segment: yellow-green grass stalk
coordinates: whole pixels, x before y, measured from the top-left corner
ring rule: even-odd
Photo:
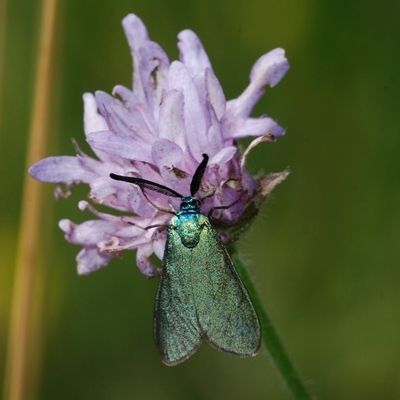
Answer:
[[[38,379],[39,375],[37,370],[30,377],[29,372],[34,363],[31,357],[37,356],[40,349],[40,336],[34,334],[36,318],[40,317],[40,304],[37,300],[41,295],[36,292],[40,286],[37,281],[41,273],[39,266],[40,241],[41,201],[42,185],[26,174],[24,181],[22,205],[17,252],[8,344],[4,390],[4,400],[24,400],[34,397],[31,389],[37,386],[37,382],[32,382],[32,376]],[[54,59],[57,0],[42,0],[41,19],[34,92],[26,161],[26,169],[34,162],[44,157],[46,152],[48,131],[51,108],[51,93]]]

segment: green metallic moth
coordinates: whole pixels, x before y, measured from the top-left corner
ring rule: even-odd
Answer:
[[[261,337],[261,327],[253,305],[244,285],[234,267],[227,250],[207,217],[200,210],[201,203],[195,196],[199,189],[208,161],[208,156],[203,153],[203,160],[197,168],[190,185],[191,196],[186,197],[165,186],[139,178],[109,174],[112,179],[133,183],[144,189],[149,189],[168,196],[180,198],[182,202],[179,210],[171,220],[167,228],[168,232],[162,265],[162,269],[156,299],[154,317],[154,334],[155,342],[162,360],[166,365],[173,366],[189,358],[197,350],[204,339],[213,347],[223,352],[240,357],[250,357],[256,355],[260,347]]]

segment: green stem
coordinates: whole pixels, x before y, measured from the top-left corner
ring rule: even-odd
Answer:
[[[229,249],[233,262],[241,277],[248,291],[260,319],[262,330],[262,339],[277,367],[281,373],[288,387],[292,393],[295,400],[310,400],[310,397],[307,392],[290,361],[279,337],[273,325],[251,280],[247,270],[244,265],[243,261],[239,255],[235,246],[231,246]]]

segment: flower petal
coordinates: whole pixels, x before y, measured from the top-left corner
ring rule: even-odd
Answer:
[[[161,260],[163,259],[167,235],[167,231],[165,227],[160,227],[156,229],[155,229],[152,236],[153,250],[156,256]]]
[[[221,150],[225,146],[222,128],[222,124],[219,122],[214,109],[210,103],[207,104],[209,111],[210,121],[210,125],[207,134],[207,139],[208,143],[207,148],[207,155],[212,156]]]
[[[140,76],[143,85],[147,108],[148,116],[154,118],[154,122],[158,120],[159,108],[160,103],[161,103],[163,90],[167,87],[167,80],[169,64],[169,60],[167,56],[160,46],[157,43],[149,41],[144,41],[140,47],[139,52],[139,66]]]
[[[166,139],[160,139],[153,143],[152,152],[153,164],[157,166],[160,169],[166,166],[170,168],[174,166],[180,168],[184,167],[183,158],[183,151],[178,145],[171,141]]]
[[[119,135],[109,131],[104,131],[102,132],[94,132],[88,135],[87,140],[92,147],[110,154],[129,160],[138,160],[151,163],[152,161],[151,151],[152,145],[138,141],[128,137]]]
[[[86,137],[91,132],[107,130],[108,126],[106,121],[102,115],[98,112],[97,103],[95,97],[90,93],[86,93],[83,95],[84,107],[84,130]],[[99,150],[93,149],[98,158],[103,161],[112,161],[113,157],[108,154],[103,152]]]
[[[165,138],[177,144],[185,153],[187,152],[186,133],[184,115],[184,99],[182,90],[178,89],[175,89],[168,92],[164,98],[160,107],[159,134],[160,138]]]
[[[116,191],[114,187],[112,185],[109,177],[100,177],[98,178],[93,180],[90,184],[91,190],[88,197],[96,202],[100,204],[102,204],[107,197],[115,193]]]
[[[206,124],[205,111],[199,98],[196,87],[186,68],[182,63],[176,61],[171,64],[169,71],[169,81],[170,89],[182,89],[184,97],[184,113],[187,141],[192,154],[197,161],[202,160],[202,154],[207,147],[206,132],[207,131]]]
[[[221,86],[219,82],[211,68],[207,68],[205,72],[205,82],[208,102],[212,105],[218,120],[221,120],[225,112],[226,100]]]
[[[87,137],[87,135],[92,132],[107,130],[108,128],[107,123],[103,116],[97,112],[97,105],[95,97],[90,93],[86,93],[83,95],[84,107],[84,131]]]
[[[271,87],[275,86],[283,77],[289,69],[289,64],[285,56],[285,51],[280,48],[276,48],[259,58],[253,67],[251,71],[250,78],[251,82],[256,84],[258,87],[262,87],[268,85]]]
[[[269,131],[273,133],[274,136],[283,136],[285,133],[285,129],[279,125],[276,121],[268,117],[262,117],[260,118],[249,118],[241,120],[238,120],[227,129],[225,131],[226,137],[230,137],[236,139],[252,136],[259,136],[266,135]]]
[[[246,160],[250,153],[252,149],[253,149],[258,145],[261,143],[266,142],[274,143],[276,140],[275,135],[274,137],[271,133],[266,135],[257,137],[257,138],[253,140],[245,150],[242,155],[240,161],[240,167],[242,170],[244,169]]]
[[[191,77],[193,77],[202,72],[207,68],[212,68],[208,57],[200,40],[196,34],[192,30],[187,29],[179,33],[178,36],[179,41],[178,43],[178,47],[180,51],[180,59],[182,63],[186,66],[189,72]]]
[[[161,175],[164,181],[166,186],[176,191],[184,196],[190,196],[190,183],[192,178],[193,177],[186,172],[174,166],[169,167],[165,166],[160,169]],[[170,199],[170,203],[174,206],[179,205],[180,201],[179,202],[175,202]]]
[[[110,233],[114,232],[118,224],[112,222],[98,219],[100,220],[89,220],[77,225],[68,220],[61,220],[59,223],[59,227],[65,232],[65,236],[67,240],[71,243],[84,246],[96,245],[98,241],[111,237]]]
[[[289,64],[285,56],[285,53],[283,49],[277,48],[262,56],[253,66],[250,76],[250,84],[238,98],[227,103],[227,108],[232,117],[238,117],[245,118],[249,116],[255,104],[264,94],[266,85],[273,86],[278,83],[285,74],[289,68]]]
[[[120,97],[123,103],[125,108],[126,108],[130,111],[134,110],[135,105],[136,105],[141,102],[140,101],[137,97],[134,92],[127,88],[122,85],[116,85],[113,89],[113,93],[112,91],[113,96],[117,96],[116,95]]]
[[[63,183],[76,183],[80,182],[89,183],[98,176],[95,173],[85,168],[77,157],[69,156],[60,156],[56,157],[49,157],[39,161],[32,165],[28,171],[32,177],[42,182]]]
[[[143,194],[142,190],[138,186],[134,185],[130,185],[127,190],[127,200],[128,200],[133,212],[138,215],[144,218],[153,218],[157,211],[149,202]]]
[[[160,274],[161,270],[154,266],[150,261],[150,257],[153,252],[153,246],[150,244],[144,244],[146,245],[139,246],[137,250],[136,259],[136,263],[138,268],[145,276],[150,277],[158,276]]]
[[[144,41],[149,40],[147,30],[140,18],[133,14],[130,14],[123,19],[122,23],[128,42],[130,48],[133,61],[133,85],[136,95],[141,101],[145,101],[144,89],[142,83],[140,75],[139,64],[139,47]]]
[[[237,148],[234,146],[230,146],[224,148],[210,159],[209,161],[209,165],[211,166],[216,164],[217,165],[224,164],[231,160],[237,151]]]
[[[144,105],[137,103],[131,108],[127,108],[126,104],[104,92],[100,91],[95,91],[96,99],[99,107],[106,117],[108,127],[104,130],[110,130],[122,136],[127,136],[145,143],[149,143],[154,135],[154,128],[144,119],[142,109]]]
[[[77,264],[77,270],[79,275],[86,275],[108,265],[108,264],[113,257],[116,255],[112,253],[101,253],[97,247],[92,246],[83,248],[78,254],[76,258]]]

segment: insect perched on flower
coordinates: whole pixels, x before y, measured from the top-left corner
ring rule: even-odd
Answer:
[[[261,332],[259,321],[249,296],[239,276],[235,270],[229,255],[209,220],[200,210],[200,201],[194,197],[198,191],[209,157],[203,153],[203,160],[195,171],[190,187],[191,196],[184,196],[167,187],[140,178],[128,177],[110,174],[111,178],[132,183],[168,196],[181,198],[180,210],[171,220],[168,226],[168,232],[156,302],[154,320],[154,335],[157,347],[164,363],[174,365],[185,360],[191,356],[205,339],[214,347],[221,351],[241,357],[255,356],[260,348]]]
[[[90,185],[89,199],[94,203],[102,204],[123,213],[123,217],[99,211],[87,201],[79,201],[79,208],[91,212],[96,218],[79,224],[66,219],[60,221],[59,225],[68,241],[83,247],[77,256],[78,274],[87,274],[105,266],[114,258],[126,250],[136,249],[136,265],[147,278],[162,275],[161,285],[166,285],[166,276],[173,252],[168,246],[187,236],[179,233],[195,215],[202,222],[201,237],[208,236],[206,241],[200,240],[191,250],[183,245],[186,256],[206,252],[204,243],[212,243],[213,253],[230,277],[229,283],[243,294],[237,296],[247,304],[248,315],[253,315],[253,340],[246,350],[237,350],[220,344],[210,332],[204,319],[196,325],[192,346],[186,350],[175,350],[175,356],[162,356],[166,362],[172,364],[188,357],[197,347],[200,338],[206,337],[214,346],[236,354],[249,355],[257,351],[259,341],[258,322],[244,288],[238,279],[224,246],[233,242],[249,225],[274,187],[287,177],[287,172],[276,173],[253,179],[244,166],[251,149],[263,141],[271,141],[284,134],[284,129],[266,114],[258,118],[249,117],[253,107],[263,94],[266,86],[275,86],[290,68],[282,49],[275,49],[261,57],[252,67],[249,86],[235,99],[227,101],[206,53],[198,37],[188,29],[178,34],[180,55],[179,60],[171,62],[158,44],[150,40],[143,22],[132,13],[122,21],[133,58],[133,90],[117,85],[112,96],[101,91],[84,95],[84,128],[87,140],[97,158],[85,155],[74,140],[77,155],[51,157],[38,161],[29,170],[30,174],[40,181],[57,183],[56,197],[67,197],[75,183],[85,183]],[[136,185],[129,185],[110,179],[110,172],[136,180]],[[249,136],[256,137],[243,153],[237,146],[237,140]],[[149,259],[153,253],[165,262],[162,270],[152,263]],[[183,205],[173,218],[160,209],[179,209],[179,198]],[[205,314],[213,314],[208,304],[201,305]],[[205,216],[214,210],[212,225]],[[186,213],[190,203],[194,206],[194,213]],[[203,153],[207,153],[207,169],[204,163]],[[159,349],[165,346],[159,338]],[[144,178],[154,186],[144,184]],[[168,226],[168,240],[166,230],[161,226]],[[202,179],[195,178],[201,171]],[[158,226],[153,229],[142,229],[151,226]],[[193,264],[191,269],[202,268]],[[158,305],[162,296],[160,288]],[[202,201],[193,198],[196,194]]]

